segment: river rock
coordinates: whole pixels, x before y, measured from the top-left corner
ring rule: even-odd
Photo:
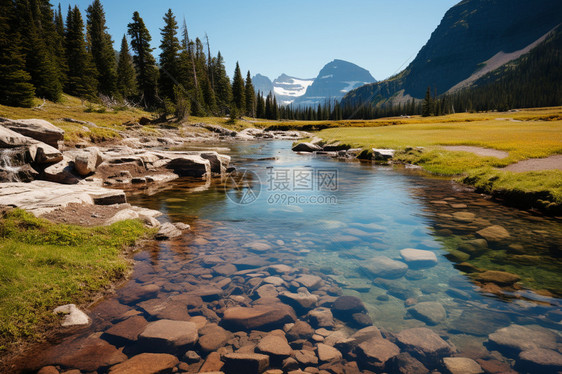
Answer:
[[[232,338],[232,334],[221,327],[215,324],[209,324],[199,330],[199,334],[201,335],[198,340],[198,344],[201,350],[205,353],[215,351],[222,347]]]
[[[258,253],[262,253],[270,251],[272,249],[271,245],[265,242],[261,241],[254,241],[245,245],[245,247],[249,249],[250,251]]]
[[[498,242],[506,239],[510,237],[509,232],[503,227],[498,225],[494,225],[478,231],[476,233],[489,242]]]
[[[28,150],[31,160],[36,163],[44,165],[56,163],[61,162],[64,158],[63,154],[56,148],[41,142],[36,142],[28,146]]]
[[[387,370],[390,372],[400,374],[426,374],[430,371],[420,362],[413,357],[407,352],[403,352],[394,357],[394,359],[389,363],[390,368]]]
[[[263,279],[263,282],[269,284],[276,286],[281,286],[285,285],[285,281],[282,278],[274,276],[270,276]]]
[[[534,349],[535,348],[556,349],[557,343],[557,336],[552,332],[545,329],[532,329],[524,326],[512,324],[512,325],[500,329],[489,335],[488,340],[501,348],[517,352]]]
[[[453,352],[452,348],[441,337],[431,330],[427,328],[413,328],[402,331],[396,335],[397,341],[399,345],[419,359],[424,363],[433,363],[438,362],[441,357],[449,355]]]
[[[88,325],[91,321],[87,314],[77,308],[75,304],[69,304],[61,306],[54,309],[54,314],[65,314],[65,316],[61,322],[61,327],[71,327]]]
[[[261,354],[257,354],[229,353],[224,356],[224,371],[227,373],[261,374],[266,370],[269,365],[269,356]]]
[[[52,366],[45,366],[38,371],[37,374],[60,374],[60,373],[56,367]]]
[[[310,311],[308,315],[309,320],[312,325],[317,328],[332,328],[336,325],[331,310],[328,308],[321,307]]]
[[[159,230],[155,236],[156,240],[167,240],[179,237],[183,234],[182,233],[175,225],[170,222],[166,222],[160,226]]]
[[[88,372],[94,372],[101,368],[112,366],[127,360],[127,356],[115,347],[104,340],[94,337],[87,338],[71,341],[54,347],[46,352],[48,364],[60,365],[69,368],[73,368]]]
[[[52,182],[63,184],[68,184],[70,185],[79,183],[79,179],[75,176],[73,172],[74,168],[71,160],[63,156],[63,159],[55,164],[51,165],[44,169],[40,176],[41,179]]]
[[[372,369],[376,371],[384,370],[386,363],[391,359],[400,353],[400,349],[396,345],[389,341],[384,339],[375,337],[358,345],[357,350],[358,357],[361,361]]]
[[[137,341],[139,335],[146,327],[148,323],[143,316],[133,316],[125,320],[114,325],[104,332],[103,337],[107,340],[111,342],[122,345],[131,342]]]
[[[320,362],[329,362],[338,361],[342,359],[342,355],[340,351],[337,349],[331,346],[321,343],[320,342],[317,346],[317,351],[318,357]]]
[[[130,282],[119,290],[119,299],[125,304],[129,304],[137,301],[142,299],[146,299],[150,298],[154,296],[159,292],[160,288],[156,285],[152,284],[146,285],[142,285],[138,283],[134,282]]]
[[[531,372],[550,373],[559,373],[562,369],[562,354],[553,350],[541,348],[532,348],[534,349],[526,350],[520,353],[519,358],[522,366]]]
[[[343,321],[349,321],[352,319],[352,315],[356,313],[363,313],[367,311],[362,301],[358,298],[354,296],[342,296],[336,299],[331,309],[334,316],[339,319]]]
[[[198,341],[198,330],[196,325],[192,322],[168,320],[162,319],[148,324],[148,325],[139,336],[139,342],[152,349],[162,350],[167,348],[170,349],[177,349],[181,347],[192,346]]]
[[[308,350],[296,350],[295,349],[294,354],[295,359],[303,365],[307,366],[312,365],[317,365],[318,363],[318,358],[314,351]]]
[[[223,368],[224,364],[221,359],[220,353],[216,352],[211,352],[207,357],[204,363],[198,371],[198,372],[203,373],[221,372],[222,373],[221,369]]]
[[[223,155],[213,151],[200,152],[200,156],[204,159],[208,160],[210,163],[210,168],[212,173],[221,175],[225,174],[231,160],[231,157],[227,155]]]
[[[459,357],[448,357],[443,359],[444,364],[446,368],[450,374],[479,374],[484,372],[479,364],[475,361],[469,358]]]
[[[260,340],[256,348],[261,353],[278,357],[285,358],[291,355],[292,350],[288,343],[286,338],[283,336],[275,334],[269,334]]]
[[[295,281],[299,283],[305,287],[310,290],[316,290],[322,287],[323,283],[324,283],[321,277],[313,275],[307,274],[306,274],[297,278]]]
[[[310,294],[308,290],[301,288],[298,293],[293,293],[286,291],[280,293],[279,296],[280,299],[294,308],[298,312],[307,311],[314,308],[317,304],[318,300],[318,296]]]
[[[297,319],[294,310],[288,305],[279,303],[267,305],[259,305],[252,307],[232,307],[225,310],[222,323],[226,328],[232,331],[249,330],[254,329],[264,331],[277,328],[281,328],[284,324],[293,322]]]
[[[476,274],[475,277],[476,280],[482,282],[491,282],[502,286],[506,286],[511,285],[517,282],[521,279],[519,275],[501,271],[489,270],[482,273]]]
[[[256,292],[260,299],[261,298],[268,298],[272,299],[273,298],[277,298],[279,294],[276,288],[276,287],[271,284],[265,284],[257,289]]]
[[[90,174],[95,172],[97,167],[104,161],[98,148],[92,147],[79,152],[74,158],[74,166],[77,173],[82,176],[86,176]]]
[[[421,302],[408,309],[409,313],[415,318],[423,321],[430,325],[435,325],[445,320],[446,316],[446,312],[444,308],[441,303],[435,302]]]
[[[64,131],[47,121],[39,119],[27,119],[13,120],[4,118],[0,118],[0,124],[4,127],[25,136],[47,144],[58,149],[58,143],[64,139]]]
[[[210,161],[205,159],[198,155],[183,155],[173,159],[164,166],[169,169],[173,170],[173,172],[181,177],[191,176],[196,177],[206,177],[210,174],[211,170]]]
[[[351,337],[357,344],[359,344],[369,340],[376,339],[383,339],[382,335],[379,329],[375,326],[370,326],[359,330],[354,333]]]
[[[409,266],[414,268],[423,267],[430,267],[436,265],[438,261],[436,256],[434,252],[430,251],[411,248],[407,248],[400,251],[400,255]]]
[[[112,367],[109,372],[111,374],[149,374],[166,372],[174,368],[180,361],[175,356],[167,354],[143,353],[131,358],[130,359]]]
[[[384,161],[386,161],[393,158],[396,151],[393,149],[382,149],[372,148],[373,156],[373,160]]]
[[[287,331],[286,335],[289,341],[293,341],[302,339],[307,340],[312,337],[314,333],[314,329],[307,323],[299,320]]]
[[[378,277],[382,278],[391,279],[399,278],[406,274],[408,267],[404,262],[396,261],[384,256],[376,256],[361,262],[360,269],[375,278]]]
[[[318,145],[307,142],[303,142],[298,144],[292,148],[292,151],[297,152],[308,152],[321,151],[322,149],[323,148]]]
[[[473,213],[469,212],[455,212],[453,213],[452,214],[453,220],[458,221],[456,222],[468,223],[473,222],[477,216]]]

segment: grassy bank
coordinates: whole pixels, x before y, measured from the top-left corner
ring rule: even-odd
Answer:
[[[67,95],[63,95],[61,102],[53,102],[36,99],[37,108],[23,108],[0,105],[0,117],[15,119],[23,119],[36,118],[46,120],[65,131],[65,142],[75,143],[84,139],[96,142],[119,138],[119,132],[127,129],[123,124],[127,122],[135,122],[142,117],[152,118],[152,114],[139,109],[123,107],[119,108],[108,108],[100,105],[83,102],[78,98]],[[66,122],[62,118],[67,118],[91,123],[95,125]]]
[[[557,154],[562,154],[562,108],[540,108],[506,113],[466,113],[447,116],[422,118],[418,117],[403,119],[404,123],[391,126],[379,126],[376,121],[374,127],[351,127],[329,128],[319,131],[316,135],[328,142],[339,142],[355,148],[391,148],[399,150],[395,159],[402,162],[420,165],[426,170],[435,174],[458,177],[461,182],[477,187],[481,191],[503,198],[526,208],[534,207],[551,212],[559,212],[562,208],[562,171],[536,171],[513,173],[501,170],[500,168],[530,158],[542,158]],[[441,147],[459,145],[474,146],[499,150],[508,153],[507,158],[485,157],[466,152],[448,151]],[[411,147],[424,147],[423,152],[414,151],[404,152]]]
[[[95,293],[107,287],[127,274],[128,260],[122,251],[148,232],[140,221],[122,221],[107,227],[89,228],[51,223],[43,219],[39,219],[22,210],[14,210],[6,213],[0,220],[0,353],[10,345],[28,339],[38,338],[43,327],[55,320],[52,310],[56,306],[71,303],[79,304],[91,300]]]

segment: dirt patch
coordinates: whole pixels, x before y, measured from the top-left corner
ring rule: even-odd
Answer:
[[[114,216],[117,212],[131,206],[129,204],[107,205],[89,205],[72,203],[63,208],[58,209],[43,215],[41,217],[49,220],[55,223],[60,223],[77,225],[90,227],[103,225],[106,221]]]
[[[502,169],[503,170],[514,172],[525,172],[547,170],[562,170],[562,155],[555,155],[545,158],[524,160],[508,166]]]
[[[482,147],[468,146],[443,146],[444,149],[450,151],[458,151],[469,152],[475,154],[479,156],[488,157],[495,157],[499,159],[503,159],[509,156],[508,152],[487,148]]]

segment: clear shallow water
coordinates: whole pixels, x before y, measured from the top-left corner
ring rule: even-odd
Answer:
[[[499,328],[515,324],[530,326],[534,329],[546,328],[560,335],[562,280],[561,248],[562,236],[560,220],[539,217],[496,204],[447,180],[426,177],[415,171],[357,163],[346,163],[319,156],[299,155],[290,151],[290,142],[277,141],[230,145],[234,166],[255,172],[261,182],[258,199],[250,204],[239,204],[229,197],[232,185],[215,181],[211,184],[179,182],[170,184],[161,190],[135,192],[129,199],[130,203],[165,212],[165,220],[189,223],[193,229],[179,240],[152,244],[143,252],[138,254],[133,280],[116,294],[121,298],[136,285],[154,284],[161,288],[159,294],[124,303],[138,310],[146,310],[141,304],[151,298],[163,298],[191,292],[202,284],[234,281],[238,274],[220,274],[212,268],[221,263],[235,263],[239,260],[257,259],[265,264],[284,264],[322,277],[328,285],[341,288],[342,294],[357,296],[363,301],[375,326],[392,334],[413,327],[429,327],[454,344],[462,356],[511,362],[487,345],[488,335]],[[376,278],[362,267],[371,257],[382,256],[401,262],[400,249],[414,248],[433,251],[438,259],[435,266],[409,270],[405,275],[392,280]],[[521,276],[521,283],[504,287],[474,281],[466,271],[473,267],[483,270],[501,270]],[[430,324],[408,312],[410,306],[423,301],[438,302],[445,308],[446,317]],[[497,242],[488,241],[486,248],[480,248],[471,241],[480,237],[476,232],[492,225],[502,225],[511,237]],[[112,324],[106,319],[96,320],[87,333],[105,330]],[[234,303],[225,295],[224,300],[214,301],[213,308],[221,309]],[[328,176],[320,187],[318,171],[325,172]],[[284,173],[288,173],[290,185],[282,192],[280,184],[287,182]],[[299,172],[300,183],[292,184],[295,170]],[[337,174],[337,189],[328,179]],[[287,204],[289,199],[300,199],[300,203]],[[307,184],[306,176],[311,176],[313,185]]]

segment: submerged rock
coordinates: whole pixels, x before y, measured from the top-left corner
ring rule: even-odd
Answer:
[[[167,371],[172,369],[180,362],[174,355],[167,354],[143,353],[131,358],[130,359],[112,367],[109,372],[111,374],[129,374],[133,373],[138,374],[147,374],[167,372]]]
[[[430,251],[411,248],[407,248],[400,251],[400,255],[409,266],[414,268],[419,267],[430,267],[436,265],[438,261],[436,256],[434,252]]]
[[[523,326],[514,324],[500,329],[489,335],[488,340],[501,348],[517,352],[534,349],[535,348],[556,349],[557,343],[557,335],[554,333],[545,329],[533,329]]]
[[[298,144],[292,148],[292,151],[297,152],[308,152],[321,151],[322,149],[323,148],[318,145],[307,142],[303,142]]]
[[[450,374],[479,374],[484,372],[479,364],[475,361],[469,358],[459,357],[448,357],[443,359],[445,366]]]
[[[281,328],[284,324],[293,322],[297,319],[294,311],[290,306],[279,303],[270,305],[258,305],[254,307],[232,307],[225,310],[222,323],[226,328],[232,331],[251,330],[268,330],[276,328]]]
[[[198,330],[196,325],[192,322],[168,320],[163,319],[150,323],[139,336],[139,341],[146,346],[159,351],[170,349],[175,350],[181,347],[193,346],[198,341]]]
[[[229,353],[224,356],[224,371],[227,373],[260,374],[269,366],[269,356],[261,354],[257,354]]]
[[[375,278],[378,277],[389,279],[393,279],[402,277],[408,271],[408,267],[404,262],[396,261],[384,256],[377,256],[361,262],[360,269]]]
[[[435,325],[446,319],[446,312],[444,308],[441,303],[435,302],[421,302],[411,307],[408,311],[413,317],[423,321],[430,325]]]
[[[551,373],[559,373],[562,369],[562,354],[554,350],[541,348],[532,348],[534,349],[527,350],[520,353],[519,358],[521,361],[521,366],[525,369],[532,371],[530,372]]]
[[[385,366],[389,360],[401,353],[399,347],[387,340],[375,337],[358,345],[357,351],[358,357],[362,362],[372,369],[378,372],[379,371],[384,370]]]
[[[182,232],[173,224],[169,222],[166,222],[160,226],[159,230],[155,236],[156,240],[166,240],[176,238],[181,236]]]
[[[274,356],[279,357],[285,358],[291,355],[292,350],[288,343],[286,338],[283,336],[275,334],[269,334],[260,340],[256,348],[261,353]]]
[[[498,225],[494,225],[478,231],[476,233],[489,242],[498,242],[506,239],[510,237],[509,232],[503,227]]]
[[[352,296],[342,296],[335,300],[331,310],[334,316],[339,319],[345,321],[351,320],[353,314],[358,313],[363,313],[367,311],[363,303],[359,298]]]
[[[501,271],[489,270],[482,273],[476,274],[475,277],[476,280],[482,282],[491,282],[496,284],[505,286],[513,284],[517,282],[521,279],[519,275]]]
[[[441,357],[449,355],[453,352],[452,348],[441,337],[431,330],[427,328],[413,328],[402,331],[396,335],[397,341],[404,349],[412,354],[423,362],[433,364],[439,361]]]

